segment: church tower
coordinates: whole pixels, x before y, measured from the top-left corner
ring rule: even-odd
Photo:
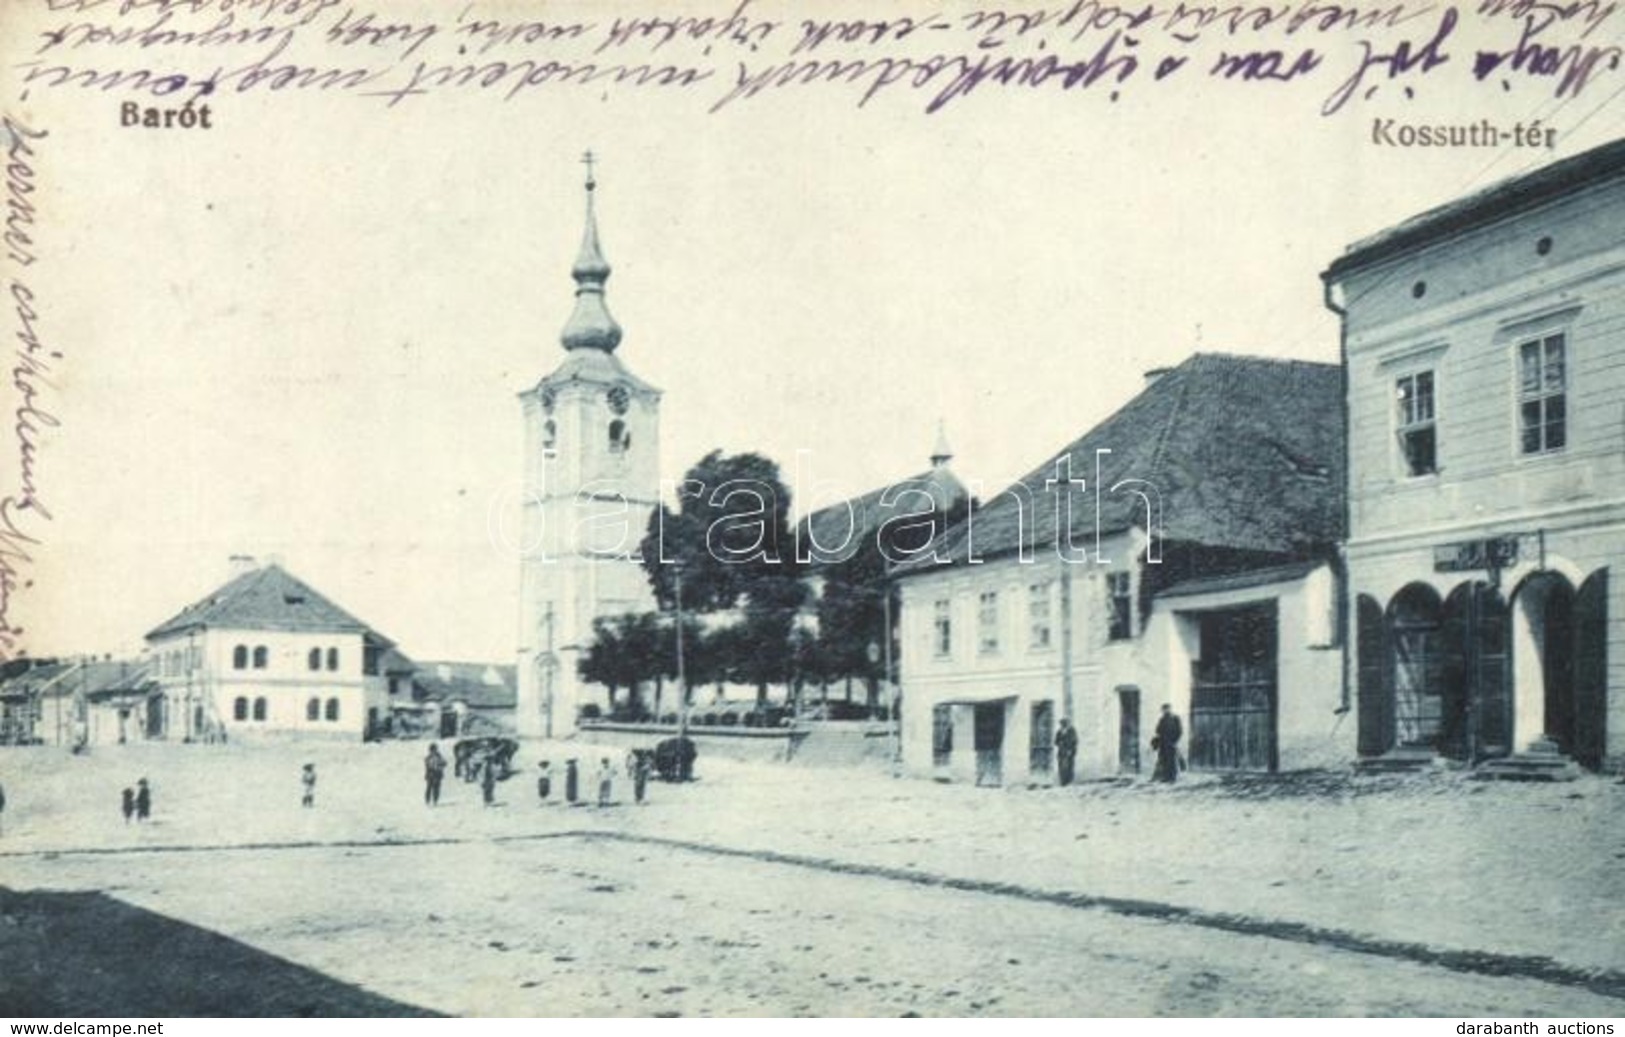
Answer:
[[[629,372],[616,355],[623,331],[608,311],[604,288],[612,270],[603,255],[595,219],[593,155],[587,152],[585,232],[571,273],[576,285],[574,308],[560,336],[564,355],[556,368],[520,396],[525,433],[525,494],[519,637],[517,726],[523,737],[563,737],[574,732],[579,708],[590,702],[605,705],[605,690],[580,680],[576,665],[593,638],[593,619],[652,609],[654,599],[637,553],[658,498],[658,428],[660,391]]]

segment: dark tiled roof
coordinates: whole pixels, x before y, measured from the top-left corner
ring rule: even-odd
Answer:
[[[1165,540],[1240,550],[1299,555],[1340,540],[1344,483],[1340,369],[1336,365],[1224,354],[1196,354],[1153,383],[1122,408],[974,513],[974,522],[958,524],[943,537],[941,553],[953,564],[964,563],[972,539],[979,559],[1015,552],[1024,541],[1038,552],[1057,542],[1058,492],[1051,486],[1060,458],[1070,456],[1071,478],[1087,480],[1087,491],[1071,491],[1071,541],[1091,547],[1096,523],[1096,449],[1111,450],[1101,458],[1101,483],[1109,489],[1100,504],[1099,531],[1104,535],[1145,524],[1145,507],[1134,493],[1108,491],[1124,479],[1145,480],[1161,499],[1161,535]],[[918,571],[933,564],[924,561],[901,567],[900,572]]]
[[[482,663],[437,661],[417,662],[413,682],[415,686],[414,699],[448,704],[462,700],[471,708],[513,708],[517,702],[517,670],[516,666]]]
[[[92,660],[82,664],[74,660],[60,660],[37,666],[16,674],[0,683],[0,698],[18,698],[34,694],[59,695],[73,695],[82,692],[90,697],[123,694],[141,694],[157,689],[148,665],[140,660]]]
[[[379,661],[378,669],[380,673],[389,674],[411,673],[416,670],[418,665],[396,647],[389,647],[382,654]]]
[[[1352,245],[1328,267],[1323,276],[1328,282],[1343,277],[1356,268],[1366,266],[1434,240],[1508,218],[1558,198],[1588,184],[1625,175],[1625,139],[1620,139],[1496,184],[1422,213]]]
[[[1158,592],[1157,598],[1185,597],[1240,590],[1299,580],[1324,564],[1319,560],[1261,569],[1255,569],[1233,574],[1188,580]]]
[[[813,570],[850,558],[865,540],[873,537],[883,522],[893,517],[919,514],[923,504],[915,490],[929,494],[940,516],[948,514],[958,505],[968,499],[968,490],[945,465],[876,489],[863,495],[815,511],[798,522],[795,531],[798,543],[819,545],[814,554]],[[889,504],[881,502],[890,493]]]
[[[358,619],[276,564],[271,564],[238,576],[204,598],[194,603],[146,635],[149,640],[193,629],[215,628],[304,632],[353,632],[371,635],[375,642],[387,646],[391,642],[372,632]]]

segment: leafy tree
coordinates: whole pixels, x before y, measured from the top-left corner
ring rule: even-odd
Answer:
[[[634,689],[639,682],[649,677],[652,660],[648,636],[654,619],[652,614],[629,613],[619,616],[597,618],[593,624],[593,640],[577,662],[578,673],[583,680],[604,685],[608,690],[610,709],[615,709],[615,693],[619,688]]]
[[[727,455],[715,450],[690,468],[679,491],[679,508],[662,507],[653,515],[640,552],[655,595],[664,610],[676,607],[679,570],[684,614],[738,612],[728,626],[685,632],[685,667],[689,686],[725,681],[756,685],[759,703],[765,703],[768,685],[789,682],[796,668],[790,635],[806,596],[801,567],[795,557],[789,517],[790,494],[775,463],[757,453]]]
[[[754,452],[729,456],[714,450],[689,469],[679,490],[679,510],[664,505],[652,514],[641,548],[641,560],[661,608],[670,609],[675,603],[677,569],[681,570],[683,607],[700,613],[734,608],[759,585],[799,577],[789,522],[790,495],[776,463]]]

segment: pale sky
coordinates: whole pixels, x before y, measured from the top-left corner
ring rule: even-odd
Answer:
[[[518,559],[488,537],[492,502],[511,499],[521,477],[519,393],[558,363],[583,215],[581,151],[598,153],[598,214],[625,365],[663,390],[661,464],[671,480],[710,449],[762,451],[792,474],[798,449],[820,482],[850,496],[924,469],[941,418],[956,453],[955,470],[987,498],[1133,396],[1145,372],[1204,348],[1336,362],[1337,322],[1322,308],[1319,272],[1351,241],[1492,180],[1616,137],[1625,124],[1607,81],[1567,105],[1550,101],[1550,86],[1383,95],[1326,119],[1317,113],[1327,83],[1196,90],[1169,84],[1108,101],[1098,93],[986,90],[927,118],[916,99],[888,95],[859,110],[850,92],[775,92],[709,115],[700,99],[643,92],[539,91],[512,102],[466,94],[416,98],[392,110],[355,98],[262,94],[217,98],[210,132],[120,130],[115,94],[53,92],[12,107],[51,131],[39,147],[40,263],[30,274],[52,347],[64,350],[38,482],[52,509],[31,591],[13,600],[33,653],[138,650],[143,633],[224,579],[228,554],[271,555],[419,658],[510,659],[516,639]],[[1373,116],[1513,121],[1546,114],[1561,131],[1556,152],[1394,150],[1370,143]]]

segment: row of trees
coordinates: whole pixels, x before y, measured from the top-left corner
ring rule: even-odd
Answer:
[[[895,592],[886,579],[886,561],[872,535],[863,538],[846,560],[820,568],[824,589],[816,602],[811,601],[807,567],[798,560],[789,516],[790,495],[774,462],[755,453],[727,456],[713,451],[688,471],[675,511],[664,505],[653,516],[640,550],[660,611],[598,619],[594,639],[579,661],[582,678],[610,688],[612,707],[619,692],[652,683],[659,698],[677,670],[676,622],[679,582],[684,623],[684,674],[688,688],[727,683],[755,686],[759,706],[765,705],[770,686],[787,687],[793,700],[807,687],[852,681],[865,685],[871,701],[884,673],[883,637],[895,637],[897,611],[894,599],[889,630],[885,597]],[[621,708],[634,714],[666,711],[667,705],[627,698]],[[906,535],[923,536],[919,522]]]

